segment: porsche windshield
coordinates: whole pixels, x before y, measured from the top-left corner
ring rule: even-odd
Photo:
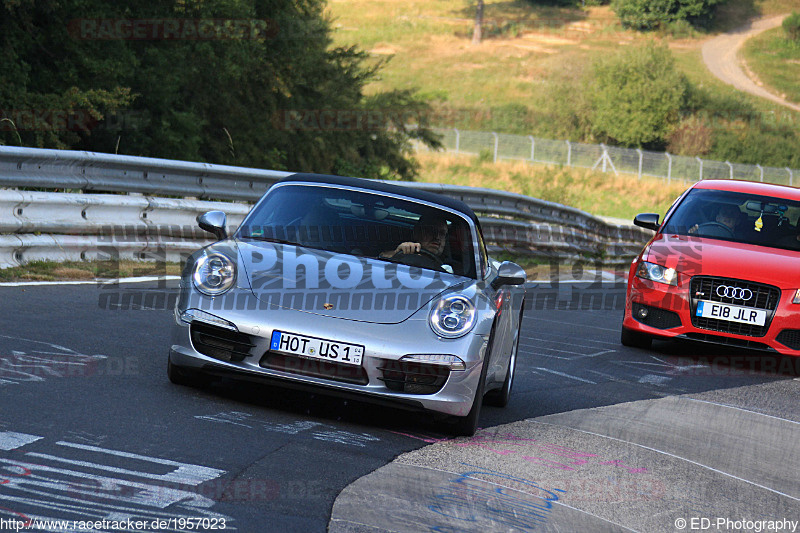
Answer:
[[[800,202],[773,197],[705,189],[695,189],[688,194],[670,217],[662,230],[663,233],[703,237],[784,249],[800,250],[798,219],[800,215]]]
[[[451,212],[410,201],[383,195],[340,188],[311,185],[283,185],[269,192],[267,196],[247,217],[237,233],[236,238],[284,243],[348,254],[391,261],[399,244],[405,242],[420,242],[430,232],[431,238],[440,240],[441,244],[436,251],[437,266],[417,265],[449,272],[458,275],[476,278],[476,273],[472,231],[466,219]],[[435,221],[436,228],[424,221]]]

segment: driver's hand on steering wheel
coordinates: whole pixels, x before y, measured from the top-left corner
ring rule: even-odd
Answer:
[[[698,231],[699,227],[699,224],[695,224],[695,225],[690,228],[689,227],[688,233],[690,234],[694,234]]]
[[[394,254],[402,253],[403,254],[412,254],[419,253],[421,249],[421,244],[417,242],[404,242],[399,244]]]
[[[421,244],[417,242],[404,242],[399,244],[395,250],[381,253],[380,256],[389,258],[395,256],[399,254],[406,254],[404,255],[419,253],[421,249]]]

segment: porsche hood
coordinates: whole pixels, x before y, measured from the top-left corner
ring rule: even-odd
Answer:
[[[374,323],[398,323],[406,320],[446,290],[466,288],[476,280],[441,272],[369,258],[277,243],[236,241],[238,251],[239,285],[242,290],[245,284],[259,302],[258,309],[300,311],[323,316]]]

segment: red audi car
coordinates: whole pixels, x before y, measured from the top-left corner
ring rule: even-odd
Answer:
[[[649,348],[653,339],[680,338],[758,349],[800,356],[800,188],[751,182],[710,180],[697,183],[681,195],[669,209],[662,224],[657,213],[637,214],[633,224],[657,231],[632,264],[629,275],[621,339],[622,345]]]

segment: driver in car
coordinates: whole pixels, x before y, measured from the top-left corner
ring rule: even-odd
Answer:
[[[416,255],[428,261],[411,261],[418,266],[431,266],[427,263],[436,263],[435,268],[441,267],[444,260],[442,256],[447,240],[448,228],[446,220],[434,215],[422,215],[414,226],[412,236],[413,241],[402,242],[393,250],[381,252],[379,257],[390,259],[402,258],[406,262],[404,256]]]
[[[719,209],[715,218],[715,222],[724,226],[730,231],[732,236],[735,233],[742,213],[737,206],[730,204],[724,204]],[[699,228],[699,224],[696,224],[687,231],[691,234],[695,234]]]

